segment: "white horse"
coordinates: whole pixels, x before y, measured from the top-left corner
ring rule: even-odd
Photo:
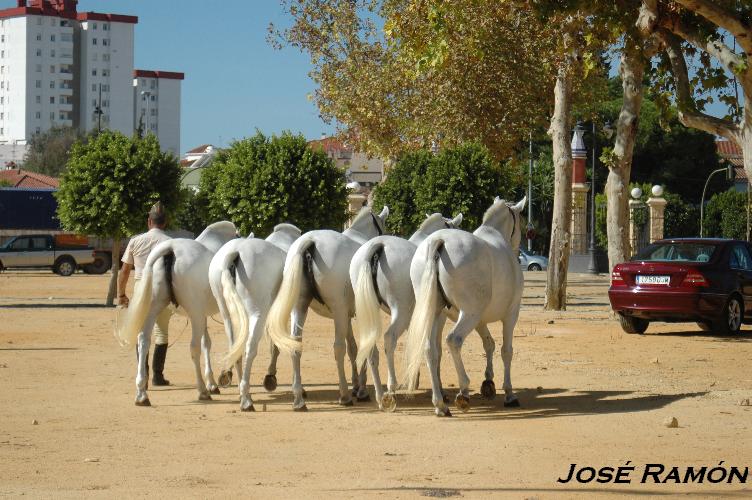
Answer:
[[[238,362],[245,352],[245,364],[240,377],[239,388],[241,400],[241,411],[254,411],[253,402],[249,392],[250,371],[258,349],[258,344],[264,333],[268,311],[280,287],[286,254],[292,244],[301,234],[300,229],[290,224],[278,224],[266,240],[258,239],[232,240],[226,243],[212,259],[209,269],[209,280],[211,288],[220,310],[231,346],[224,363],[228,367]],[[265,387],[269,390],[276,388],[276,359],[279,352],[272,343],[272,363],[269,374],[265,379]]]
[[[267,330],[272,340],[281,351],[291,353],[293,365],[293,409],[297,411],[307,410],[303,393],[300,370],[302,331],[309,305],[319,314],[333,319],[335,324],[334,353],[339,375],[340,404],[350,407],[353,403],[344,370],[344,357],[346,348],[352,364],[353,390],[359,401],[370,400],[365,382],[365,368],[359,372],[355,364],[357,348],[352,332],[351,319],[355,311],[354,296],[349,274],[350,261],[359,247],[372,238],[384,234],[384,222],[389,214],[386,206],[377,217],[369,207],[364,207],[349,228],[342,233],[330,230],[316,230],[305,233],[290,248],[285,261],[282,284],[273,303],[267,319]],[[290,321],[292,325],[292,337],[290,333]]]
[[[405,353],[407,389],[415,390],[422,352],[424,353],[432,381],[432,399],[437,416],[451,416],[450,412],[444,401],[438,370],[439,354],[436,340],[440,333],[445,307],[456,322],[446,339],[457,372],[460,391],[455,400],[456,407],[465,412],[469,407],[469,380],[461,356],[461,347],[468,334],[474,329],[483,328],[487,330],[487,324],[497,321],[503,322],[503,342],[501,352],[504,368],[505,406],[520,406],[512,389],[511,371],[513,331],[518,318],[523,288],[523,279],[517,256],[520,240],[520,213],[524,207],[525,199],[515,205],[496,198],[493,205],[485,212],[482,225],[472,233],[444,230],[433,233],[420,244],[411,263],[410,274],[416,296],[416,305],[408,331]],[[484,385],[492,381],[486,379]]]
[[[453,219],[444,218],[439,212],[428,216],[418,229],[408,240],[393,235],[383,235],[372,239],[358,249],[352,259],[349,272],[355,295],[356,324],[359,336],[358,341],[357,366],[359,370],[368,357],[374,384],[376,399],[380,409],[393,410],[396,406],[395,392],[398,384],[394,364],[394,354],[397,341],[409,324],[415,301],[410,275],[410,264],[418,245],[429,235],[441,229],[457,228],[462,220],[462,213]],[[378,368],[378,354],[375,346],[382,333],[382,326],[379,308],[390,314],[390,323],[384,335],[384,348],[388,368],[387,395],[383,394]]]
[[[181,308],[190,319],[192,330],[190,350],[195,369],[199,400],[211,400],[210,392],[220,393],[213,375],[210,361],[211,339],[207,331],[207,317],[217,312],[217,305],[212,295],[208,281],[208,269],[212,256],[228,241],[238,236],[235,226],[231,222],[223,221],[209,225],[195,240],[185,239],[172,239],[161,243],[152,249],[147,259],[140,282],[136,287],[125,318],[116,328],[116,334],[122,344],[133,345],[138,341],[138,361],[136,406],[151,406],[146,390],[147,382],[146,361],[150,345],[152,330],[158,314],[172,302]],[[201,348],[204,353],[206,384],[201,373],[199,354]]]

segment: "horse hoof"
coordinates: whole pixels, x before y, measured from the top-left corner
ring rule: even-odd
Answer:
[[[244,412],[255,412],[255,409],[253,404],[251,404],[247,406],[241,406],[241,411]]]
[[[442,393],[442,399],[445,404],[448,404],[449,402],[449,397],[445,394]]]
[[[342,406],[349,407],[354,405],[354,403],[352,399],[343,400],[341,399],[340,398],[339,403]]]
[[[455,405],[458,409],[464,413],[468,411],[470,407],[470,401],[468,397],[461,393],[456,396],[455,401]]]
[[[302,406],[298,407],[293,407],[293,411],[298,412],[307,412],[308,410],[307,406],[304,403]]]
[[[136,406],[146,407],[150,407],[151,405],[150,401],[148,397],[147,397],[142,400],[136,400],[135,403]]]
[[[308,397],[307,392],[305,389],[302,389],[302,396],[303,398],[307,398]]]
[[[229,371],[223,370],[220,374],[218,381],[219,386],[225,388],[230,386],[232,381],[233,375],[231,371]]]
[[[382,403],[382,407],[383,411],[388,412],[394,412],[397,406],[397,402],[395,396],[387,393],[383,396],[381,401]]]
[[[357,396],[357,401],[360,402],[370,402],[371,400],[370,394],[367,394],[363,396]]]
[[[486,399],[494,399],[496,395],[496,389],[493,380],[485,380],[481,386],[481,395]]]
[[[263,384],[266,391],[271,392],[275,391],[277,387],[277,380],[276,375],[266,375],[264,378]]]
[[[205,393],[200,393],[199,396],[199,401],[211,401],[212,399],[211,395],[207,392]]]
[[[512,407],[517,408],[515,407],[520,407],[520,403],[518,399],[515,397],[514,399],[507,401],[504,402],[504,407]]]
[[[447,407],[442,410],[443,409],[436,408],[436,416],[439,417],[452,417],[452,415],[448,407]]]
[[[217,395],[221,394],[220,391],[219,387],[215,387],[211,389],[210,390],[210,394],[214,394]]]

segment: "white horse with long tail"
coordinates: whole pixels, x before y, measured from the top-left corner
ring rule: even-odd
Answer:
[[[357,249],[367,241],[384,233],[384,223],[389,213],[386,206],[379,215],[374,214],[368,206],[361,210],[348,229],[341,233],[330,230],[315,230],[304,234],[289,248],[285,263],[282,283],[267,318],[267,330],[272,340],[280,350],[291,354],[293,365],[293,410],[305,412],[306,408],[301,379],[300,366],[302,342],[302,331],[309,305],[319,314],[334,320],[335,328],[334,352],[339,378],[340,404],[350,406],[353,402],[345,374],[344,357],[347,348],[352,365],[353,391],[360,402],[370,399],[365,383],[365,369],[358,370],[355,363],[357,348],[352,332],[351,319],[355,312],[354,296],[349,274],[350,262]],[[292,336],[289,330],[292,323]]]
[[[228,338],[234,339],[224,363],[227,368],[239,361],[245,353],[245,363],[240,374],[239,386],[241,411],[255,411],[250,393],[250,371],[258,349],[258,344],[264,334],[267,314],[280,286],[287,252],[292,244],[301,234],[300,229],[291,224],[278,224],[266,239],[233,240],[226,243],[212,259],[209,268],[209,280],[212,291],[222,314]],[[268,391],[276,387],[276,360],[279,351],[272,343],[272,363],[264,384]]]
[[[520,242],[520,214],[525,204],[525,198],[515,205],[496,198],[493,204],[485,213],[482,224],[472,234],[461,231],[443,230],[433,233],[420,244],[411,263],[410,274],[416,297],[416,304],[408,331],[405,352],[406,369],[405,373],[406,387],[415,390],[422,356],[425,355],[432,382],[432,400],[437,416],[451,416],[450,412],[444,401],[438,369],[439,355],[436,339],[441,333],[439,326],[446,307],[450,316],[456,317],[455,324],[446,339],[458,375],[459,391],[454,403],[463,412],[469,408],[469,380],[461,356],[462,343],[472,330],[500,320],[503,324],[503,341],[501,352],[504,369],[505,406],[520,406],[512,388],[511,371],[513,332],[518,318],[524,283],[518,260],[518,250]]]
[[[212,256],[228,241],[237,237],[236,227],[231,222],[223,221],[209,225],[196,239],[173,239],[165,241],[154,247],[148,256],[141,279],[135,289],[124,319],[116,325],[116,336],[123,345],[138,345],[138,370],[136,378],[137,393],[135,403],[139,406],[150,406],[150,401],[146,392],[147,380],[146,362],[150,345],[152,330],[158,314],[172,302],[190,318],[192,330],[190,350],[195,369],[199,400],[211,400],[210,392],[220,393],[213,375],[210,361],[211,339],[207,331],[207,317],[217,312],[218,308],[210,289],[208,281],[208,270]],[[204,353],[206,384],[201,372],[200,354],[202,348]]]
[[[398,384],[394,362],[396,343],[409,324],[415,301],[410,275],[410,265],[417,246],[428,236],[438,230],[459,227],[462,220],[462,213],[452,219],[445,218],[438,212],[428,217],[408,240],[392,235],[383,235],[372,239],[358,249],[352,259],[349,272],[355,295],[355,322],[358,333],[358,346],[357,365],[359,369],[368,358],[374,385],[376,399],[380,409],[393,410],[396,406],[395,392]],[[384,350],[387,361],[388,378],[387,383],[388,393],[384,394],[378,370],[378,353],[375,346],[382,334],[380,309],[390,314],[390,323],[384,335]]]

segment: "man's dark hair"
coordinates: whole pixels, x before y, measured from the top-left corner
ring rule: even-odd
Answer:
[[[159,226],[164,225],[166,221],[166,217],[165,213],[164,208],[161,202],[156,202],[152,207],[149,213],[149,218],[154,224]]]

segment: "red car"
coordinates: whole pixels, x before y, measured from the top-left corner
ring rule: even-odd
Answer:
[[[645,248],[629,262],[616,265],[612,272],[609,297],[612,308],[617,314],[623,330],[628,333],[645,333],[650,321],[679,322],[695,321],[704,330],[727,334],[740,332],[741,323],[752,323],[752,246],[746,241],[704,238],[659,240]]]

